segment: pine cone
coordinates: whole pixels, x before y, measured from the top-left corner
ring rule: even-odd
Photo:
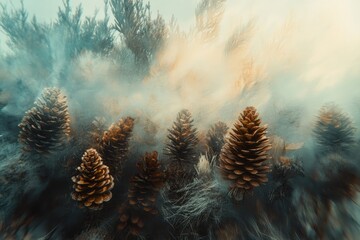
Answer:
[[[225,143],[225,134],[226,136],[228,130],[228,126],[224,123],[220,121],[219,121],[210,128],[207,134],[207,146],[208,150],[209,158],[212,159],[212,157],[219,156],[222,148]]]
[[[128,202],[120,208],[120,223],[117,229],[122,230],[128,227],[133,235],[138,235],[143,227],[144,225],[144,217],[148,214],[154,215],[158,213],[156,206],[156,199],[162,186],[164,185],[164,175],[160,168],[160,164],[157,159],[158,154],[155,150],[154,152],[145,154],[142,161],[137,163],[138,174],[131,179],[128,195]]]
[[[119,210],[120,216],[120,221],[117,227],[118,231],[124,231],[126,228],[132,235],[136,236],[140,235],[141,232],[144,226],[144,218],[143,220],[144,215],[138,210],[133,209],[126,203],[127,204],[123,204]]]
[[[71,194],[73,199],[80,202],[82,207],[82,205],[91,209],[98,210],[103,207],[103,203],[109,201],[112,197],[112,193],[109,191],[114,187],[113,178],[109,173],[109,170],[107,166],[103,164],[102,158],[99,155],[95,149],[91,148],[84,153],[80,167],[77,168],[80,174],[71,178],[74,183],[73,187],[75,191]]]
[[[177,119],[173,124],[172,129],[169,129],[168,137],[169,141],[166,145],[165,152],[170,158],[170,162],[167,166],[166,170],[167,178],[167,189],[166,194],[169,199],[174,202],[178,202],[182,201],[182,194],[178,193],[178,190],[182,188],[186,185],[191,182],[196,175],[195,166],[197,162],[196,151],[196,147],[199,141],[197,135],[197,129],[192,126],[193,121],[191,114],[188,110],[183,110],[178,113]]]
[[[138,174],[131,179],[131,187],[128,193],[128,200],[130,205],[134,205],[138,208],[142,208],[146,212],[150,212],[156,215],[157,211],[155,205],[156,197],[164,183],[164,175],[160,168],[160,164],[157,159],[158,154],[155,150],[153,153],[146,153],[142,161],[137,163]]]
[[[269,173],[269,167],[267,163],[268,156],[267,152],[271,147],[268,139],[265,134],[268,127],[259,125],[262,123],[254,107],[247,107],[240,116],[238,122],[234,124],[234,127],[230,133],[230,137],[227,140],[222,150],[220,157],[220,168],[224,178],[232,181],[231,189],[232,195],[236,198],[241,197],[245,191],[249,191],[263,183],[268,181],[266,173]]]
[[[46,88],[43,93],[41,98],[38,99],[35,103],[35,107],[27,111],[20,124],[19,125],[20,131],[19,138],[19,142],[23,144],[23,150],[26,151],[41,153],[48,153],[57,150],[63,146],[69,135],[70,131],[70,118],[69,116],[66,98],[58,88]]]
[[[122,170],[123,165],[127,159],[127,156],[129,148],[129,140],[131,136],[134,124],[134,119],[130,117],[125,118],[127,119],[120,119],[117,123],[110,126],[109,130],[104,133],[100,145],[100,149],[99,151],[106,164],[109,166],[111,172],[116,178],[120,177]]]
[[[349,117],[345,114],[335,105],[330,104],[324,106],[320,109],[320,113],[317,121],[315,125],[314,134],[318,143],[322,148],[323,152],[345,152],[351,147],[354,142],[354,137],[355,129]]]
[[[178,115],[176,120],[173,125],[172,129],[167,130],[169,131],[168,137],[169,141],[165,149],[165,153],[172,159],[180,163],[185,163],[196,164],[196,151],[195,149],[198,142],[197,133],[197,129],[192,127],[193,120],[191,114],[188,110],[182,110]]]

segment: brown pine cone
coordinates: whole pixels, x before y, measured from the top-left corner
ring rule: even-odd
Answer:
[[[166,192],[167,198],[174,202],[180,202],[182,195],[177,192],[191,181],[196,174],[194,166],[197,162],[197,148],[199,141],[197,129],[193,127],[193,121],[191,114],[188,110],[184,109],[178,113],[178,115],[171,129],[168,129],[169,133],[167,137],[168,141],[164,150],[165,154],[169,156],[169,162],[166,167],[167,181]]]
[[[23,146],[23,150],[26,151],[41,153],[48,153],[57,150],[62,147],[64,143],[68,138],[70,131],[70,119],[68,110],[66,97],[61,93],[60,89],[54,88],[46,88],[43,93],[41,98],[40,98],[35,102],[35,106],[28,111],[26,113],[19,125],[20,130],[19,137],[19,141]]]
[[[126,229],[133,235],[136,236],[140,235],[141,232],[144,226],[144,214],[131,208],[128,204],[124,204],[120,209],[119,211],[120,215],[120,221],[117,227],[118,231],[122,231]]]
[[[110,126],[109,130],[104,133],[101,140],[99,152],[102,157],[107,165],[109,166],[111,174],[113,174],[117,179],[121,174],[123,165],[127,159],[127,156],[129,148],[129,140],[131,136],[134,125],[134,119],[130,117],[125,118],[127,119],[120,119],[117,123]]]
[[[151,153],[146,153],[143,160],[137,163],[138,174],[132,178],[130,185],[131,186],[128,192],[128,200],[129,204],[137,208],[140,208],[146,212],[149,212],[155,215],[157,212],[155,204],[156,198],[160,190],[164,183],[164,175],[160,168],[160,164],[157,159],[158,153],[155,151]]]
[[[95,149],[89,148],[84,154],[82,158],[82,164],[76,169],[79,171],[79,175],[72,177],[74,191],[72,194],[73,199],[80,202],[81,206],[84,206],[94,210],[102,209],[103,203],[108,201],[112,198],[112,194],[110,190],[114,187],[113,177],[109,173],[109,168],[105,165],[103,163],[102,159],[99,155]]]
[[[269,157],[268,156],[267,151],[271,149],[268,138],[266,136],[267,127],[260,125],[261,123],[259,116],[254,107],[247,107],[240,116],[238,122],[234,124],[234,127],[230,133],[230,136],[227,140],[222,150],[220,158],[220,166],[221,172],[224,178],[232,182],[231,187],[232,194],[236,198],[241,197],[245,191],[249,191],[258,186],[268,181],[267,174],[270,170],[267,161]]]
[[[144,225],[145,217],[147,217],[158,213],[156,206],[156,199],[162,186],[164,185],[164,174],[160,167],[160,164],[157,158],[159,154],[155,151],[151,153],[146,153],[142,160],[137,163],[138,174],[137,174],[131,179],[127,202],[120,207],[120,222],[117,228],[122,231],[127,227],[132,235],[139,235]]]
[[[191,114],[188,110],[183,110],[179,112],[176,120],[173,124],[172,128],[167,131],[169,131],[168,138],[169,142],[165,148],[165,152],[171,159],[171,160],[179,162],[179,164],[185,163],[196,164],[196,150],[195,150],[197,143],[198,145],[197,129],[193,127],[193,120]]]

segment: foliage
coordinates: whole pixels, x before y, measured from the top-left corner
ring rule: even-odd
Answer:
[[[146,4],[141,0],[110,0],[111,7],[115,20],[114,28],[121,34],[127,47],[132,51],[135,56],[136,61],[146,67],[150,64],[159,48],[167,36],[167,28],[164,19],[158,14],[155,19],[151,19],[150,3]]]
[[[196,9],[196,28],[198,32],[203,39],[207,41],[212,39],[218,36],[219,32],[219,27],[224,11],[224,7],[226,0],[201,0]]]

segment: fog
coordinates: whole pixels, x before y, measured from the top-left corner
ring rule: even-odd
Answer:
[[[25,1],[24,7],[30,14],[35,12],[39,22],[44,25],[44,37],[35,38],[30,29],[25,42],[17,45],[3,28],[1,60],[0,65],[0,101],[2,125],[0,135],[16,137],[18,123],[46,87],[58,87],[67,96],[72,128],[88,128],[95,117],[105,117],[107,126],[123,117],[130,116],[135,118],[134,140],[135,150],[142,151],[157,150],[163,160],[167,158],[162,154],[167,135],[179,111],[188,108],[194,119],[194,125],[199,131],[201,140],[211,125],[221,120],[231,128],[245,107],[254,105],[258,110],[263,123],[268,125],[268,136],[280,136],[287,143],[301,143],[302,149],[296,156],[304,162],[305,169],[324,157],[311,152],[315,149],[313,133],[320,107],[333,102],[352,120],[355,128],[359,128],[360,114],[360,29],[359,0],[342,0],[294,1],[279,0],[273,1],[229,0],[219,7],[197,16],[210,19],[210,25],[199,26],[195,12],[196,0],[188,4],[176,0],[173,4],[152,0],[151,4],[152,16],[163,15],[168,28],[159,48],[149,58],[148,65],[144,66],[136,60],[136,55],[126,44],[123,35],[112,29],[114,40],[109,51],[97,50],[93,47],[81,48],[89,43],[76,37],[76,30],[62,32],[62,25],[57,29],[56,11],[58,5],[51,4],[51,11],[39,10]],[[104,5],[93,5],[85,1],[72,1],[71,6],[74,14],[76,5],[81,2],[84,7],[84,15],[91,15],[98,8],[97,22],[106,17]],[[155,143],[147,144],[140,141],[147,133],[144,129],[147,122],[154,123],[156,131]],[[303,200],[302,193],[310,183],[305,180],[296,183],[302,186],[296,191],[291,203]],[[109,25],[114,26],[116,22],[109,9]],[[17,9],[20,5],[5,4],[7,10]],[[352,151],[346,158],[359,159],[358,155]],[[214,180],[210,188],[215,189],[222,186]],[[359,141],[359,131],[356,131],[356,145]],[[130,159],[131,164],[139,159]],[[314,172],[309,170],[309,177]],[[84,16],[80,21],[85,22]]]

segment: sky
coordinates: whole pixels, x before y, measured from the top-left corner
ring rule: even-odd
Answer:
[[[270,31],[274,22],[283,20],[285,16],[300,14],[306,19],[311,13],[312,9],[332,10],[335,17],[338,17],[337,8],[347,11],[347,19],[357,15],[356,10],[360,8],[360,1],[354,0],[316,0],[318,1],[304,0],[300,1],[294,0],[274,0],[270,1],[256,0],[227,0],[226,7],[227,11],[231,13],[232,17],[230,21],[238,22],[245,18],[256,16],[257,19],[266,20],[261,23],[268,25],[266,26]],[[166,20],[170,20],[173,15],[181,27],[187,28],[194,25],[194,12],[199,0],[149,0],[153,14],[160,13]],[[24,0],[24,5],[30,16],[35,15],[39,21],[53,21],[56,17],[58,9],[62,4],[63,0]],[[82,5],[85,16],[92,16],[98,9],[98,18],[103,16],[103,0],[71,0],[72,7]],[[21,0],[0,0],[0,2],[6,4],[10,8],[19,8]],[[5,42],[4,34],[0,32],[0,46],[4,48]],[[358,22],[354,18],[353,23],[355,29]],[[319,22],[323,16],[319,15]]]
[[[180,22],[186,21],[193,15],[193,11],[198,1],[196,0],[189,0],[185,1],[179,0],[173,0],[169,1],[165,0],[150,0],[152,11],[156,13],[158,10],[167,20],[174,14]],[[44,0],[24,0],[25,7],[31,14],[35,14],[40,20],[47,20],[51,19],[53,20],[56,15],[58,7],[62,4],[62,0],[52,0],[48,1]],[[96,9],[102,9],[104,4],[102,0],[71,0],[72,6],[76,6],[82,4],[84,11],[85,15],[92,15]],[[4,2],[10,5],[19,6],[20,4],[20,0],[3,0],[0,2]],[[99,16],[103,15],[99,12]]]
[[[181,26],[187,27],[193,25],[195,7],[196,7],[198,0],[170,0],[172,1],[164,0],[150,0],[152,12],[154,14],[160,13],[166,20],[170,20],[173,15]],[[24,0],[25,9],[29,12],[29,16],[35,15],[39,21],[54,21],[57,15],[58,9],[62,4],[63,0]],[[96,11],[98,11],[97,15],[99,18],[103,17],[103,8],[104,4],[102,0],[71,0],[71,5],[74,7],[81,4],[83,8],[83,15],[88,16],[93,16]],[[21,0],[0,0],[1,3],[5,3],[9,8],[19,8]],[[0,32],[0,49],[6,49],[6,38],[2,32]]]

